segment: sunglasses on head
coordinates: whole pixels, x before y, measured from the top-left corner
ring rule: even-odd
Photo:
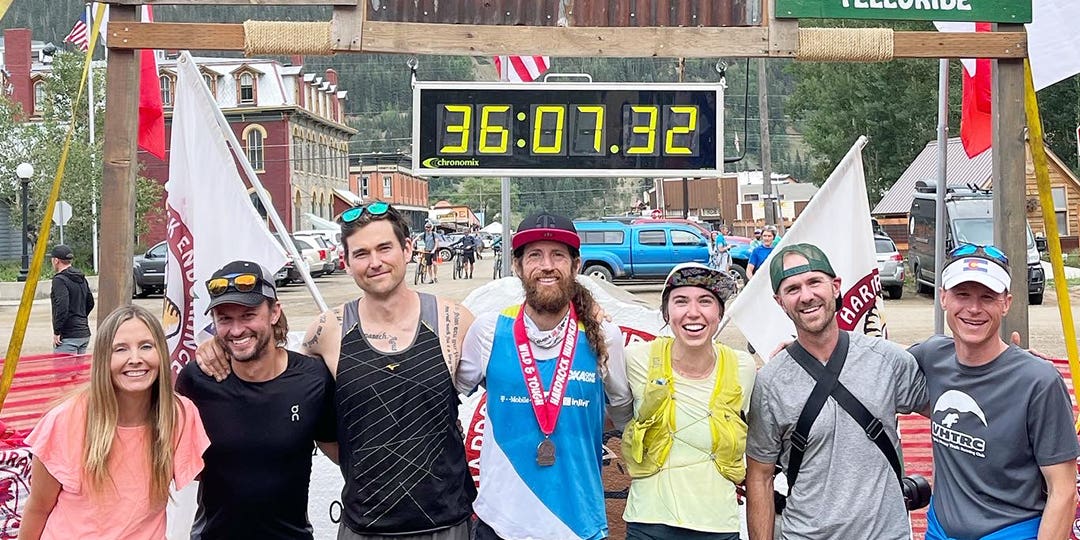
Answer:
[[[213,298],[222,295],[231,288],[239,292],[250,292],[254,290],[263,279],[255,274],[239,274],[228,277],[222,277],[210,279],[207,283],[207,288],[209,293]]]
[[[379,201],[351,208],[341,214],[340,220],[345,223],[352,223],[358,219],[366,213],[372,216],[380,216],[385,214],[390,210],[390,205],[385,202]]]
[[[950,258],[963,257],[977,255],[982,255],[994,260],[1004,265],[1008,265],[1008,258],[1000,249],[992,245],[966,244],[961,244],[952,250],[949,254]]]

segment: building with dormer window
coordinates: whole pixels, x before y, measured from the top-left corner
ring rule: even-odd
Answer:
[[[331,69],[321,72],[305,72],[301,57],[292,57],[290,66],[274,60],[195,57],[203,81],[217,101],[253,168],[270,195],[277,213],[289,231],[312,228],[312,217],[332,220],[342,207],[352,206],[359,199],[349,185],[348,141],[356,131],[346,125],[344,114],[347,92],[338,87],[336,72]],[[159,78],[165,112],[167,141],[171,134],[171,111],[175,98],[175,57],[159,60]],[[141,150],[139,156],[143,175],[165,183],[168,179],[168,153],[163,161]],[[154,224],[143,243],[150,244],[165,238],[164,223]]]

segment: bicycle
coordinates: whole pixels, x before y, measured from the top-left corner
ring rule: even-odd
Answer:
[[[455,259],[452,277],[454,279],[466,279],[464,254],[464,250],[457,246],[454,250],[454,259]]]
[[[494,260],[493,279],[496,280],[500,279],[502,276],[503,256],[501,247],[497,245],[493,247],[493,249],[495,255]]]
[[[426,274],[430,265],[426,256],[425,256],[427,252],[423,251],[417,251],[416,254],[417,259],[415,275],[414,276],[414,285],[418,285],[427,282]]]

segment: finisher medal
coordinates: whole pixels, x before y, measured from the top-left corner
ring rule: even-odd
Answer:
[[[550,438],[545,437],[543,441],[537,446],[537,464],[543,467],[552,466],[555,462],[555,457],[556,447]]]

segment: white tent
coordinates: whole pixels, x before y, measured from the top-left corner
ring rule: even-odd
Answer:
[[[481,231],[486,232],[490,234],[502,234],[502,224],[498,222],[494,222],[482,228]]]

